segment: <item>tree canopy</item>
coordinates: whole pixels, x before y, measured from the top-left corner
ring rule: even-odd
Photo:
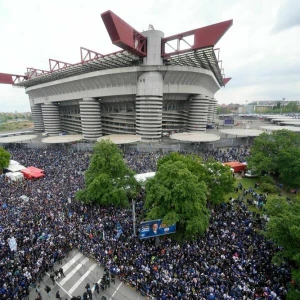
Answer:
[[[218,204],[224,202],[224,196],[233,190],[234,179],[230,170],[229,166],[224,166],[220,163],[212,160],[205,162],[200,157],[196,155],[192,155],[184,156],[178,153],[172,153],[159,160],[158,165],[158,170],[162,164],[168,161],[174,162],[178,161],[182,161],[186,166],[191,173],[197,177],[199,181],[203,180],[206,184],[208,189],[207,192],[207,200],[214,204]]]
[[[232,190],[234,180],[230,169],[215,162],[204,163],[198,156],[184,156],[177,153],[172,153],[158,161],[158,168],[155,177],[147,181],[146,186],[146,196],[145,207],[148,212],[147,219],[161,219],[169,225],[176,223],[177,227],[176,235],[181,238],[192,239],[204,233],[208,227],[210,214],[207,208],[207,200],[217,204],[223,201],[227,189]]]
[[[118,147],[110,141],[106,141],[101,141],[95,145],[88,170],[85,173],[85,189],[77,193],[76,198],[83,201],[98,203],[104,205],[109,205],[113,204],[117,206],[128,206],[128,198],[135,196],[138,186],[138,184],[134,177],[133,171],[129,169],[123,159],[122,154]]]
[[[2,147],[0,147],[0,170],[1,172],[4,168],[8,167],[10,159],[10,153],[7,151]]]
[[[260,173],[265,172],[278,174],[283,181],[295,186],[299,184],[300,176],[300,135],[287,130],[279,130],[271,133],[272,134],[264,133],[262,134],[254,140],[253,146],[251,148],[251,155],[248,160],[248,164],[250,168],[255,168]]]
[[[284,260],[291,262],[294,267],[292,274],[293,278],[296,283],[293,288],[288,299],[300,299],[300,292],[299,288],[300,284],[300,196],[292,200],[288,201],[281,197],[273,197],[268,200],[265,207],[270,218],[270,220],[267,225],[266,236],[275,242],[278,246],[282,247],[282,251],[278,252],[274,258],[274,262],[281,262]]]

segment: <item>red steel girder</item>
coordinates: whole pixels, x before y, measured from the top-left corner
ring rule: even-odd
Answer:
[[[224,87],[232,78],[223,78]]]
[[[27,68],[27,75],[28,79],[31,79],[33,77],[38,77],[38,76],[50,73],[50,71],[44,70],[33,68]]]
[[[50,72],[56,71],[67,68],[68,67],[72,66],[72,64],[56,60],[52,59],[49,59]]]
[[[89,49],[82,47],[80,47],[81,59],[81,63],[87,62],[96,59],[98,59],[104,56],[104,55]]]
[[[167,37],[162,39],[162,56],[167,57],[173,55],[180,54],[200,49],[210,47],[214,47],[221,38],[232,25],[234,20],[229,20],[222,22],[218,23],[204,27],[185,32]],[[172,41],[177,41],[177,49],[172,48],[175,50],[172,52],[166,53],[166,44]],[[194,36],[194,41],[192,46],[183,39],[190,36]],[[183,50],[180,49],[180,41],[183,41],[191,47]]]
[[[112,12],[109,10],[101,14],[101,16],[111,39],[112,43],[117,46],[121,48],[137,55],[144,58],[147,54],[147,41],[146,37],[136,30],[123,20]]]
[[[22,82],[28,79],[28,77],[23,75],[19,75],[3,73],[0,73],[0,84],[14,84],[20,82]]]

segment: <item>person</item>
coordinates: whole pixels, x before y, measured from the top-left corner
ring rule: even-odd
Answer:
[[[41,290],[40,291],[40,286],[39,284],[36,288],[36,293],[39,294],[40,294]]]
[[[45,290],[49,298],[52,296],[50,296],[51,290],[51,288],[47,285],[46,284]]]
[[[150,229],[149,234],[149,235],[153,236],[151,235],[156,235],[158,232],[159,227],[158,223],[153,223],[151,227],[151,231]]]
[[[50,278],[52,281],[53,285],[55,285],[55,274],[53,273],[50,274]]]
[[[111,274],[111,283],[112,281],[115,285],[115,276],[112,272]]]
[[[36,296],[35,300],[42,300],[42,297],[40,293]]]
[[[88,295],[88,299],[92,300],[92,290],[89,288],[87,291]]]
[[[57,270],[54,271],[54,272],[56,279],[60,278],[60,272]]]
[[[98,294],[100,293],[100,288],[98,283],[97,281],[94,285],[95,289]]]
[[[56,299],[62,299],[60,295],[60,292],[58,290],[56,293]]]
[[[103,292],[106,288],[106,282],[104,277],[102,277],[100,284],[102,290]]]
[[[63,268],[61,266],[59,270],[60,275],[66,277],[63,271]]]

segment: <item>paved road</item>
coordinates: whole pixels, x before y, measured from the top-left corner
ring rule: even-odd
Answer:
[[[77,251],[72,251],[67,258],[62,261],[62,265],[55,264],[54,269],[57,270],[61,267],[63,268],[65,276],[58,279],[54,286],[48,274],[43,278],[43,280],[40,285],[41,293],[43,299],[55,299],[55,294],[59,289],[62,299],[71,299],[72,296],[77,296],[82,295],[85,291],[85,286],[89,281],[91,288],[95,282],[100,282],[104,269],[92,259],[86,257],[81,253]],[[104,291],[100,290],[100,294],[93,290],[93,300],[101,299],[104,294],[109,300],[124,300],[147,299],[136,293],[134,289],[120,281],[116,277],[116,282]],[[51,286],[51,297],[49,298],[44,289],[46,285]],[[35,289],[32,289],[29,300],[34,300],[37,296]]]

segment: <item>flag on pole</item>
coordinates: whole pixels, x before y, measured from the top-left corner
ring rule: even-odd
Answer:
[[[115,238],[118,239],[122,233],[123,233],[122,228],[119,222],[117,222],[117,234]]]
[[[17,251],[17,243],[15,238],[13,236],[11,239],[10,237],[8,244],[9,242],[9,246],[11,250],[12,251]]]

